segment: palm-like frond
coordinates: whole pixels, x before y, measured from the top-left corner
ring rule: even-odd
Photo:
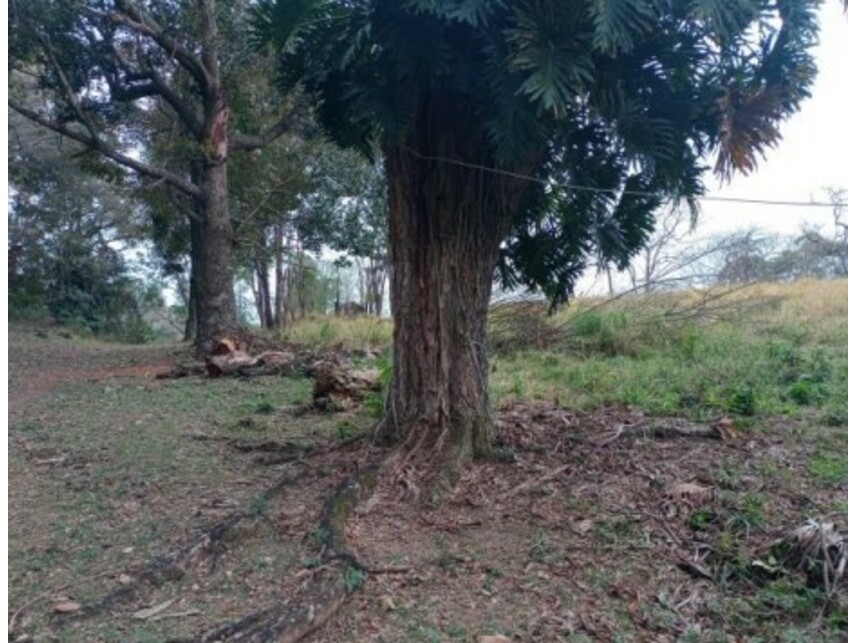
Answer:
[[[407,0],[404,4],[405,8],[418,13],[422,12],[430,14],[438,18],[454,21],[460,21],[473,26],[478,26],[487,24],[490,17],[496,12],[506,8],[507,4],[504,0]]]
[[[543,109],[561,117],[565,112],[566,106],[578,96],[586,85],[594,80],[594,70],[591,57],[586,53],[589,45],[586,32],[580,28],[583,16],[576,3],[550,3],[535,1],[514,9],[512,25],[504,31],[510,47],[508,63],[510,71],[524,73],[524,79],[519,90]]]
[[[720,118],[719,149],[714,170],[723,178],[730,179],[736,171],[746,174],[756,170],[759,157],[764,158],[765,149],[776,144],[781,138],[777,123],[781,117],[781,108],[782,100],[776,88],[766,88],[755,91],[727,90],[717,102],[717,107]]]
[[[731,0],[727,2],[720,0],[693,0],[691,4],[691,15],[706,24],[719,40],[724,41],[737,34],[741,34],[759,14],[761,8],[759,4],[753,0]]]
[[[637,0],[595,0],[591,3],[589,13],[594,25],[593,44],[599,50],[606,53],[614,54],[618,51],[628,52],[632,49],[639,36],[653,28],[655,21],[655,13],[653,9],[648,3]]]

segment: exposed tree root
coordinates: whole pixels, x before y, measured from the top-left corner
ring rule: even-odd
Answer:
[[[207,642],[222,641],[265,642],[276,640],[282,643],[291,643],[299,641],[325,623],[343,603],[348,595],[344,574],[340,564],[330,568],[326,568],[311,576],[302,587],[295,599],[284,605],[276,605],[261,611],[252,613],[234,622],[205,633],[190,640]]]
[[[319,455],[328,455],[365,440],[369,436],[361,434],[335,442],[326,446],[319,446],[319,443],[311,443],[302,445],[291,441],[281,442],[270,440],[249,441],[236,439],[226,436],[210,435],[198,433],[192,433],[187,436],[193,440],[221,442],[233,449],[242,453],[262,452],[254,460],[257,464],[268,465],[283,464],[303,460],[308,457]]]
[[[245,616],[239,620],[206,632],[194,639],[206,642],[223,641],[261,642],[274,640],[290,643],[297,642],[323,625],[345,601],[349,592],[356,589],[354,578],[361,579],[360,573],[387,573],[409,571],[405,569],[386,569],[376,570],[361,563],[346,544],[345,523],[358,503],[369,497],[377,483],[377,468],[371,467],[356,474],[341,484],[325,504],[319,527],[322,550],[321,557],[322,565],[306,578],[295,596],[285,602]]]
[[[250,509],[234,513],[195,537],[181,547],[149,561],[130,583],[110,592],[97,601],[85,606],[76,613],[57,615],[53,621],[60,627],[90,618],[120,605],[130,603],[145,587],[159,587],[170,581],[181,580],[192,566],[201,556],[210,555],[212,562],[212,569],[216,568],[217,562],[226,549],[225,543],[240,525],[247,521],[259,519],[258,513]],[[263,491],[251,505],[263,505],[290,486],[303,479],[312,472],[306,468],[296,473],[290,473],[281,477],[276,483]]]

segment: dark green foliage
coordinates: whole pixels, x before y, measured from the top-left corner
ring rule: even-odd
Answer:
[[[429,162],[470,164],[535,178],[514,213],[511,232],[502,247],[498,273],[505,285],[540,288],[556,303],[572,294],[574,281],[595,253],[623,268],[653,230],[655,210],[669,200],[693,200],[703,192],[704,158],[713,151],[720,175],[751,171],[763,150],[779,140],[778,125],[808,94],[816,69],[808,52],[816,37],[815,1],[792,0],[774,5],[757,0],[724,3],[712,0],[664,4],[660,1],[414,0],[398,3],[363,0],[264,0],[259,7],[255,30],[260,43],[270,43],[279,53],[284,86],[301,81],[317,102],[320,121],[336,142],[372,154],[378,144],[384,152],[407,151]],[[450,139],[469,141],[456,147],[456,158],[449,159]]]
[[[83,171],[56,139],[37,136],[31,127],[15,119],[10,154],[9,249],[9,301],[11,318],[29,321],[50,320],[96,334],[111,335],[130,342],[142,342],[152,338],[152,331],[142,318],[141,309],[148,304],[160,305],[158,293],[131,276],[120,249],[139,234],[134,218],[134,209],[110,183]]]
[[[756,395],[753,386],[745,383],[735,388],[731,393],[728,400],[727,407],[730,412],[738,415],[747,416],[751,416],[755,414],[756,410]]]

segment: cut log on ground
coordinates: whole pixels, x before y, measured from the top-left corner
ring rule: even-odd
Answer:
[[[317,409],[326,411],[337,410],[345,410],[353,407],[362,401],[364,396],[367,391],[381,392],[380,374],[373,370],[352,370],[344,360],[336,357],[319,360],[311,366],[315,380],[313,391],[313,403]]]

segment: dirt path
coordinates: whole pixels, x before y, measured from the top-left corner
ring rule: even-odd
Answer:
[[[76,339],[65,331],[48,331],[17,328],[9,328],[9,419],[20,418],[38,411],[39,403],[59,386],[84,380],[97,381],[120,377],[152,377],[156,373],[169,367],[173,361],[171,353],[177,349],[176,345],[129,346]]]

